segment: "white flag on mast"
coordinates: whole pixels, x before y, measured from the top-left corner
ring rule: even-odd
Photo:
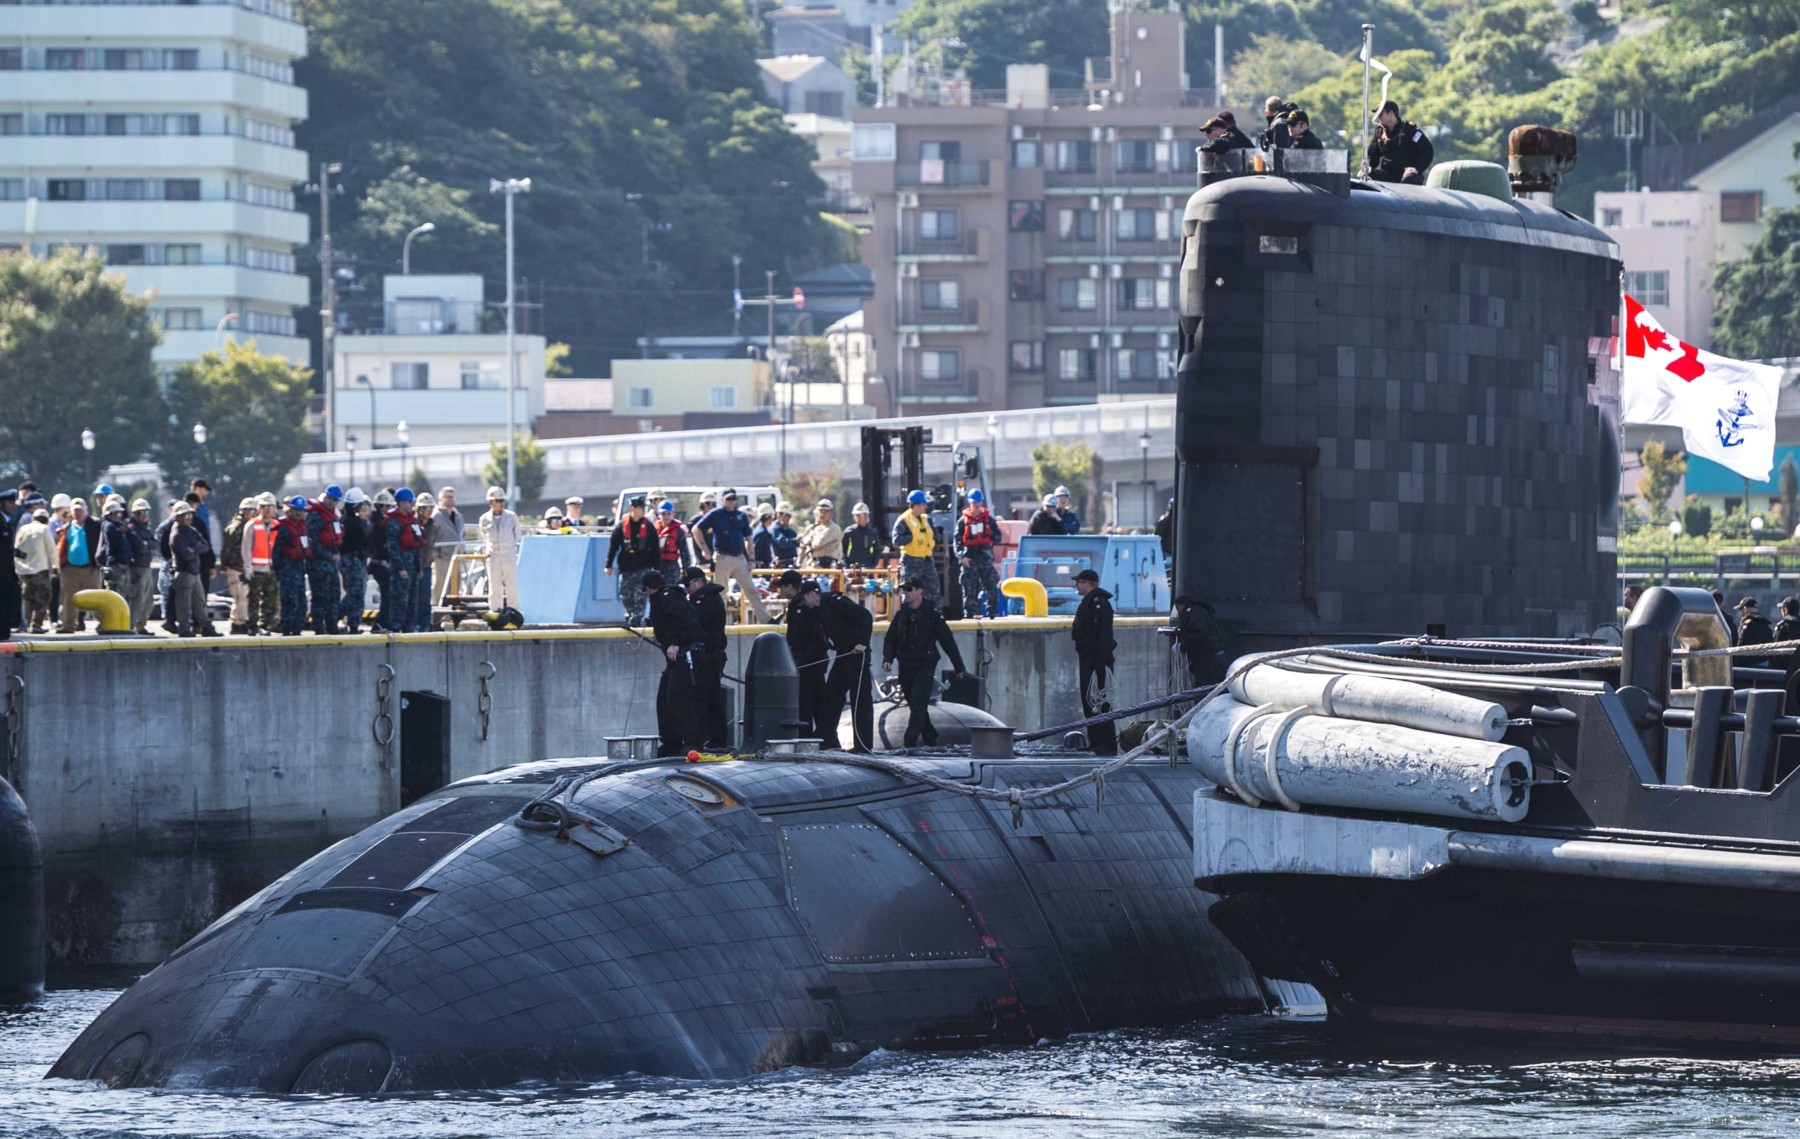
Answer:
[[[1772,473],[1780,368],[1729,359],[1700,350],[1672,336],[1633,298],[1626,294],[1625,347],[1621,379],[1621,422],[1682,427],[1686,452],[1708,458],[1751,480],[1767,481]]]

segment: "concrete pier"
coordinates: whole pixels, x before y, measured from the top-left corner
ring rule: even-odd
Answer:
[[[207,641],[73,639],[0,645],[0,683],[7,730],[0,738],[0,771],[25,797],[43,843],[52,965],[156,962],[218,915],[311,854],[394,811],[404,799],[461,778],[526,761],[604,754],[603,737],[653,733],[661,654],[625,629],[611,628],[327,638],[229,638]],[[989,712],[1022,731],[1080,719],[1075,657],[1066,619],[1010,619],[952,623],[969,669],[985,677]],[[1118,699],[1127,702],[1168,692],[1169,646],[1155,617],[1118,619]],[[729,674],[738,675],[757,626],[731,629]]]

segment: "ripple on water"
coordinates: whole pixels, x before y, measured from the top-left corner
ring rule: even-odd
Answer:
[[[0,1136],[290,1139],[351,1134],[377,1139],[526,1139],[602,1133],[611,1136],[853,1135],[859,1138],[1028,1135],[1059,1139],[1114,1134],[1247,1137],[1313,1135],[1372,1136],[1656,1137],[1716,1133],[1733,1136],[1791,1136],[1800,1122],[1800,1061],[1612,1056],[1515,1048],[1507,1051],[1344,1036],[1322,1024],[1235,1016],[1178,1029],[1096,1033],[1021,1049],[957,1054],[875,1053],[846,1068],[828,1072],[794,1069],[736,1082],[627,1077],[581,1087],[542,1086],[481,1093],[436,1093],[380,1098],[272,1097],[162,1090],[122,1090],[40,1078],[70,1040],[118,995],[115,989],[55,990],[36,1007],[0,1012]]]

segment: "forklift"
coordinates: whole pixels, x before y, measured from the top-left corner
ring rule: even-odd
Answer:
[[[861,432],[861,472],[863,499],[871,511],[871,523],[888,543],[898,516],[907,509],[905,498],[912,489],[924,490],[928,500],[928,515],[936,537],[933,561],[939,577],[944,614],[960,616],[964,610],[953,548],[957,519],[967,503],[967,492],[978,488],[991,500],[985,485],[985,456],[981,444],[961,442],[933,443],[931,429],[918,426],[891,428],[864,426]],[[947,481],[933,481],[940,473],[948,476]]]

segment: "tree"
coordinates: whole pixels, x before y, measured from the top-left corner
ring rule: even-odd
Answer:
[[[1229,90],[1235,93],[1234,101],[1240,104],[1254,103],[1260,108],[1261,98],[1272,94],[1288,99],[1305,87],[1343,69],[1343,59],[1317,42],[1293,39],[1270,33],[1252,36],[1251,46],[1237,53],[1229,68]]]
[[[545,374],[547,378],[565,378],[571,376],[573,373],[567,362],[571,349],[569,344],[561,342],[547,344],[545,352]]]
[[[1643,470],[1638,483],[1639,494],[1644,499],[1652,524],[1665,525],[1669,518],[1668,500],[1686,474],[1687,466],[1685,455],[1680,452],[1669,453],[1661,441],[1647,441],[1639,454]]]
[[[1784,537],[1792,537],[1800,526],[1800,483],[1800,467],[1797,467],[1792,452],[1783,457],[1779,470],[1780,524]]]
[[[999,89],[1005,87],[1005,68],[1010,63],[1041,63],[1048,66],[1051,88],[1079,88],[1085,80],[1085,58],[1108,53],[1107,6],[1084,0],[919,0],[898,22],[900,31],[921,46],[914,54],[929,61],[937,59],[941,43],[948,46],[947,66],[964,65],[975,88]]]
[[[45,488],[78,487],[101,466],[142,458],[161,417],[152,352],[159,339],[144,298],[128,294],[120,277],[106,273],[97,252],[64,247],[45,259],[18,252],[0,254],[0,402],[6,409],[0,420],[0,477],[10,482],[29,475]],[[80,446],[84,429],[93,431],[97,443],[91,455]]]
[[[307,448],[310,437],[306,421],[310,400],[311,371],[280,357],[260,354],[251,343],[226,342],[223,353],[207,350],[198,361],[183,365],[169,384],[153,450],[167,487],[185,489],[193,477],[204,475],[228,513],[238,499],[265,491],[278,491]],[[197,423],[206,426],[206,444],[196,443],[193,428]]]
[[[1706,537],[1712,530],[1712,508],[1697,495],[1687,495],[1683,501],[1682,510],[1682,528],[1685,535],[1696,538]]]
[[[841,499],[844,481],[844,467],[834,462],[822,471],[795,471],[775,478],[774,485],[780,497],[795,507],[797,517],[808,517],[812,508],[822,499],[833,499],[839,517],[848,516]]]
[[[520,432],[514,436],[514,472],[517,485],[517,497],[513,504],[514,508],[522,511],[535,505],[542,494],[547,478],[547,452],[535,436],[527,432]],[[504,441],[490,442],[490,457],[483,470],[483,478],[489,486],[498,486],[504,489],[507,484],[507,455]]]
[[[1763,237],[1740,258],[1718,267],[1714,286],[1718,302],[1714,324],[1714,349],[1722,355],[1753,359],[1768,359],[1800,355],[1800,324],[1794,317],[1800,310],[1800,207],[1769,211]]]
[[[1044,442],[1032,449],[1034,491],[1040,498],[1051,493],[1058,486],[1067,486],[1073,501],[1079,504],[1085,503],[1095,460],[1095,450],[1088,442],[1082,440],[1069,443]]]

